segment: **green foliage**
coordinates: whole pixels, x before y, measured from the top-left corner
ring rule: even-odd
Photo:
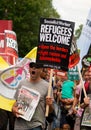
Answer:
[[[75,31],[75,36],[76,40],[80,37],[83,26],[82,23],[80,26],[79,24],[79,28]]]
[[[5,19],[8,20],[12,20],[13,22],[13,30],[16,32],[17,36],[18,45],[19,51],[19,56],[23,57],[24,56],[34,47],[37,46],[38,42],[39,23],[41,17],[50,18],[59,18],[59,15],[53,7],[52,2],[52,0],[0,0],[0,18],[1,20]]]

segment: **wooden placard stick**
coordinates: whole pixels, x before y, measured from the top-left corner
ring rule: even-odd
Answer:
[[[80,78],[82,84],[82,88],[84,93],[84,96],[87,97],[86,91],[84,85],[81,73],[78,65],[77,66]]]
[[[51,93],[52,85],[52,81],[53,73],[53,69],[51,69],[50,74],[49,84],[48,93],[48,97],[50,97]],[[49,113],[49,105],[46,105],[46,111],[45,116],[47,117]]]

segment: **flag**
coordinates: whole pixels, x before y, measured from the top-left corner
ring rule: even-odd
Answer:
[[[32,59],[36,59],[37,49],[37,47],[35,47],[24,57]]]
[[[4,69],[0,74],[0,88],[1,86],[0,91],[0,108],[6,110],[11,111],[12,109],[12,107],[15,102],[14,96],[18,86],[21,81],[22,80],[26,78],[27,78],[28,69],[29,65],[27,65],[31,62],[32,58],[34,61],[36,58],[37,47],[34,48],[19,62],[14,65],[10,66],[7,69],[7,65]],[[3,63],[2,61],[1,63]]]
[[[0,71],[1,71],[9,67],[9,64],[3,59],[4,58],[0,56]]]
[[[86,20],[86,22],[84,26],[83,27],[80,37],[77,41],[78,50],[79,48],[80,50],[80,58],[79,67],[82,68],[82,62],[81,64],[82,60],[82,59],[88,52],[89,48],[91,44],[91,8],[88,15],[88,16]]]

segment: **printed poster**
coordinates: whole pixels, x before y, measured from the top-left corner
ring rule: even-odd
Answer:
[[[53,68],[57,69],[68,70],[69,61],[70,49],[73,35],[74,29],[74,27],[75,23],[73,22],[57,19],[45,18],[41,18],[40,20],[40,24],[39,37],[38,44],[37,57],[36,62],[42,63],[44,67]]]
[[[91,128],[91,103],[89,106],[85,108],[85,111],[84,111],[81,125],[84,126],[90,126]],[[88,96],[90,99],[91,100],[91,94],[88,94]],[[91,101],[90,101],[90,102],[91,102]]]
[[[82,120],[82,124],[80,125],[85,126],[90,126],[91,128],[91,113],[89,113],[89,108],[88,106],[85,110],[84,115]]]
[[[19,89],[18,93],[17,104],[20,108],[19,111],[22,115],[20,115],[20,117],[28,121],[30,121],[31,120],[34,113],[38,104],[40,97],[40,93],[37,91],[30,88],[25,87],[27,86],[23,86]]]

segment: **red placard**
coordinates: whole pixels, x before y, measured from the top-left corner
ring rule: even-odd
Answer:
[[[77,47],[75,38],[73,37],[71,45],[70,53],[69,62],[69,66],[67,67],[71,68],[77,65],[80,59],[79,53]]]
[[[17,61],[18,55],[18,48],[17,43],[16,36],[15,32],[12,31],[12,21],[10,20],[0,20],[0,56],[2,56],[5,60],[7,62],[10,64],[15,64],[16,59]]]
[[[0,33],[4,33],[4,30],[12,30],[12,20],[0,20]]]
[[[5,31],[5,53],[12,56],[17,57],[18,57],[18,47],[17,43],[16,34],[14,31],[6,30]]]

